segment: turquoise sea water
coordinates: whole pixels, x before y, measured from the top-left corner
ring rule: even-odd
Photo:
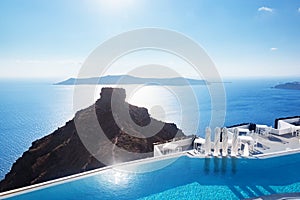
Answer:
[[[59,127],[64,125],[66,121],[72,118],[74,113],[73,108],[73,87],[52,85],[50,81],[28,81],[0,80],[0,180],[8,172],[12,164],[24,151],[28,149],[33,141],[46,135],[54,131]],[[233,83],[225,83],[227,108],[226,112],[225,125],[231,125],[246,122],[263,123],[261,124],[273,125],[275,118],[289,116],[300,115],[300,91],[272,89],[271,86],[287,81],[298,81],[300,80],[292,77],[287,79],[277,79],[235,80],[228,80]],[[199,107],[194,108],[193,104],[189,104],[191,97],[187,95],[185,87],[173,87],[169,88],[184,99],[185,103],[182,105],[182,109],[178,109],[179,102],[170,94],[158,89],[159,86],[149,86],[144,88],[141,98],[138,97],[129,99],[131,102],[141,106],[146,106],[154,116],[160,117],[166,121],[171,122],[175,122],[187,134],[197,134],[202,135],[205,127],[209,125],[211,109],[210,96],[205,86],[193,86]],[[162,117],[160,110],[151,110],[152,105],[161,105],[165,110],[165,117]],[[199,128],[198,124],[197,117],[199,117]]]
[[[241,159],[219,158],[208,158],[204,159],[194,158],[190,158],[186,156],[181,157],[165,167],[155,171],[144,173],[137,173],[140,168],[154,168],[158,165],[161,165],[169,160],[158,161],[145,164],[139,164],[135,166],[134,171],[129,171],[124,168],[120,169],[109,169],[95,175],[69,182],[35,191],[11,198],[15,200],[44,199],[59,199],[63,200],[72,199],[108,199],[112,200],[116,199],[120,200],[124,199],[142,199],[147,200],[158,199],[162,200],[167,199],[240,199],[265,195],[281,193],[300,192],[300,178],[299,174],[300,162],[300,154],[291,155],[265,159]]]

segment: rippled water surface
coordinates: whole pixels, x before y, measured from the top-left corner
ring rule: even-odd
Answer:
[[[66,121],[72,118],[74,113],[73,108],[73,86],[68,86],[54,85],[50,82],[40,81],[26,81],[0,80],[0,87],[0,178],[3,178],[10,168],[12,164],[24,151],[28,149],[33,141],[46,135],[54,131],[59,127],[64,125]],[[234,80],[230,80],[231,83],[224,83],[226,95],[226,110],[225,125],[231,125],[246,122],[250,122],[273,125],[275,118],[282,117],[300,115],[300,91],[292,90],[282,90],[270,88],[278,83],[288,81],[295,81],[299,79],[278,79]],[[191,88],[186,86],[176,87],[166,87],[149,85],[151,86],[139,87],[132,94],[128,94],[127,100],[133,104],[147,107],[152,115],[157,118],[169,122],[174,122],[187,134],[194,134],[203,135],[204,128],[210,124],[211,112],[211,100],[210,95],[206,86],[194,86]]]

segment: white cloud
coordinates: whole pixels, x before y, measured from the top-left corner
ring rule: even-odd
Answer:
[[[271,50],[269,51],[275,51],[279,49],[275,47],[273,47],[269,49]]]
[[[264,11],[269,12],[273,12],[273,9],[268,7],[263,6],[263,7],[258,8],[258,11]]]

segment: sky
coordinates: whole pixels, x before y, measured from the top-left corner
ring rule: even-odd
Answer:
[[[63,79],[71,77],[76,77],[83,63],[90,53],[98,46],[115,35],[138,28],[153,27],[163,28],[176,31],[189,37],[199,44],[207,53],[214,62],[218,71],[222,77],[257,77],[272,76],[276,77],[289,76],[300,77],[300,1],[296,0],[283,1],[249,0],[191,0],[187,1],[177,0],[61,0],[44,1],[37,0],[0,0],[0,78],[52,78]],[[183,62],[168,55],[147,51],[143,55],[131,55],[117,62],[110,71],[111,74],[117,74],[126,73],[127,68],[136,64],[148,57],[148,62],[157,62],[170,65],[182,75],[190,78],[194,75]]]

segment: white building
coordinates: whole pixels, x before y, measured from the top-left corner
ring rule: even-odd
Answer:
[[[273,129],[272,128],[271,133],[275,134],[280,135],[291,133],[294,135],[299,135],[300,129],[300,116],[295,116],[297,117],[280,118],[275,120],[275,129]]]

